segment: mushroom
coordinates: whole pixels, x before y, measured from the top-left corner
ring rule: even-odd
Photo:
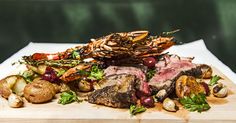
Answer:
[[[82,79],[78,84],[78,87],[80,91],[84,92],[88,92],[92,90],[93,88],[92,83]]]
[[[216,97],[222,98],[227,96],[228,92],[228,90],[226,86],[221,83],[218,83],[214,85],[212,91],[213,91],[213,95]]]
[[[211,67],[205,64],[202,64],[200,67],[200,68],[202,72],[201,78],[202,77],[204,79],[210,79],[212,75],[212,71],[213,72]]]
[[[159,91],[158,92],[155,96],[155,98],[159,101],[163,101],[167,94],[166,90],[164,89],[163,89]]]
[[[12,95],[11,93],[9,97],[8,98],[8,105],[13,108],[17,108],[22,107],[24,103],[22,98],[21,97],[17,95],[12,93]]]
[[[174,101],[169,98],[166,98],[163,102],[163,108],[168,111],[172,112],[176,112],[178,109],[178,108],[175,103]]]

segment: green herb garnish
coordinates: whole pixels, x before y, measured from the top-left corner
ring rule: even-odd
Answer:
[[[43,64],[44,65],[54,67],[68,67],[70,68],[76,66],[82,62],[79,60],[71,59],[55,60],[34,60],[29,56],[23,56],[22,59],[23,57],[23,61],[19,61],[20,64],[26,64],[34,66],[38,66]]]
[[[74,50],[74,52],[73,50],[71,55],[73,59],[80,59],[80,56],[78,52]]]
[[[61,69],[57,71],[57,76],[59,77],[63,75],[66,71],[67,70]]]
[[[148,81],[153,77],[156,72],[156,70],[154,69],[148,69],[148,70],[146,74],[147,79]]]
[[[212,86],[218,83],[218,79],[219,80],[222,78],[220,76],[216,75],[214,75],[211,79],[209,85]]]
[[[84,70],[79,70],[78,68],[77,73],[82,76],[87,76],[91,74],[89,72]]]
[[[208,103],[207,103],[205,94],[201,93],[199,94],[192,94],[189,96],[184,96],[184,97],[180,99],[180,103],[184,106],[184,108],[192,112],[196,111],[199,112],[206,111],[210,109],[211,108]]]
[[[129,110],[131,115],[135,115],[139,113],[145,112],[146,110],[146,108],[142,106],[131,105]]]
[[[104,71],[97,66],[98,65],[93,65],[91,69],[91,70],[90,74],[88,78],[91,79],[99,80],[103,78],[104,74]]]
[[[20,74],[24,79],[25,81],[29,83],[33,81],[34,77],[35,79],[36,77],[35,73],[31,70],[27,70],[25,71],[21,74]]]
[[[58,102],[58,103],[63,105],[71,103],[77,101],[77,102],[81,102],[81,100],[79,100],[75,92],[71,91],[66,91],[68,92],[62,92],[60,96],[60,98]]]

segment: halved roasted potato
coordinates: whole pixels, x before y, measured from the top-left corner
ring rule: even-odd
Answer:
[[[10,75],[12,76],[8,76],[0,81],[0,95],[5,98],[9,98],[8,97],[13,91],[16,95],[20,96],[23,96],[23,92],[24,88],[26,85],[27,84],[23,77],[18,75]]]

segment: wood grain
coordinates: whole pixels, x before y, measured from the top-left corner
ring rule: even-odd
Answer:
[[[63,105],[57,104],[57,99],[55,99],[51,102],[43,104],[32,104],[25,102],[24,108],[10,108],[8,105],[6,100],[2,98],[0,100],[0,122],[25,123],[29,123],[33,122],[38,123],[65,123],[63,122],[78,123],[82,122],[85,123],[90,123],[94,122],[99,123],[147,123],[151,122],[166,123],[207,123],[211,122],[222,123],[236,123],[236,85],[231,81],[224,75],[217,70],[215,68],[213,73],[219,75],[225,79],[219,80],[226,85],[230,90],[230,94],[225,98],[216,98],[212,96],[208,97],[208,101],[212,108],[209,111],[200,113],[194,112],[189,112],[183,109],[181,109],[175,113],[168,112],[162,109],[160,103],[154,108],[149,109],[144,113],[134,116],[130,116],[128,109],[115,109],[107,107],[90,104],[86,102],[69,104],[70,105]]]

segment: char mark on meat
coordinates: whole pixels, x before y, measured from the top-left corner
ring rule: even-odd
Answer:
[[[146,68],[142,67],[141,68],[135,67],[119,66],[111,66],[107,68],[104,72],[106,76],[116,75],[121,74],[128,74],[136,76],[140,81],[137,85],[136,83],[136,89],[147,95],[150,94],[150,90],[148,85],[147,87],[146,76],[144,73],[146,70]]]
[[[91,103],[96,104],[103,105],[116,108],[129,108],[130,105],[135,104],[136,104],[137,100],[136,96],[135,95],[135,84],[138,83],[139,80],[133,75],[125,74],[120,74],[118,75],[113,75],[109,76],[97,83],[97,87],[98,86],[95,91],[88,96],[88,102]]]

